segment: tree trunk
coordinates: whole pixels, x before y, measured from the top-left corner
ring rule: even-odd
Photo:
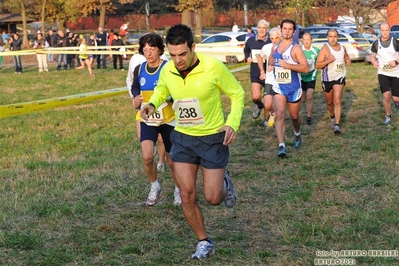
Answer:
[[[146,20],[146,27],[148,31],[151,28],[150,23],[149,16],[150,18],[150,2],[148,1],[147,0],[145,4]]]
[[[45,9],[46,5],[46,0],[43,0],[41,16],[41,30],[43,34],[44,37],[45,29],[45,17],[46,7]]]
[[[104,29],[105,21],[106,8],[104,4],[101,4],[100,9],[100,14],[99,27],[103,27]]]
[[[197,12],[196,16],[195,31],[195,36],[198,40],[200,43],[202,40],[202,9],[198,9]]]
[[[21,1],[21,13],[23,25],[23,30],[22,49],[26,49],[30,48],[30,45],[28,40],[27,31],[26,13],[24,1]]]
[[[248,7],[247,2],[244,2],[244,7],[243,5],[244,13],[244,20],[245,28],[248,24],[249,26],[248,21]]]
[[[192,27],[191,18],[191,11],[187,9],[186,9],[182,11],[182,24],[184,24],[191,28]]]
[[[57,26],[59,30],[65,31],[65,19],[57,19]]]

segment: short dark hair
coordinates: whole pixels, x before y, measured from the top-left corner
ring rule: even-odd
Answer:
[[[173,26],[168,30],[166,37],[166,44],[176,45],[183,44],[187,42],[187,44],[190,50],[194,42],[194,39],[193,34],[191,28],[186,25],[182,24],[178,24]]]
[[[283,24],[286,23],[292,24],[293,25],[293,29],[295,32],[296,28],[296,22],[294,20],[288,19],[283,19],[280,24],[280,28],[282,29],[283,28]]]
[[[153,33],[150,33],[146,34],[139,39],[139,48],[138,50],[141,55],[143,55],[144,54],[143,49],[146,44],[147,44],[152,47],[158,47],[160,51],[160,54],[161,56],[164,52],[165,47],[163,41],[162,37],[157,34]]]
[[[327,37],[329,33],[333,31],[335,31],[337,34],[338,36],[338,30],[334,28],[332,28],[328,30],[327,33]]]

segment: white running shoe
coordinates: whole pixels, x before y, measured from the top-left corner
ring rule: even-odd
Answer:
[[[210,256],[215,254],[215,252],[214,245],[212,240],[210,240],[210,242],[203,240],[205,241],[202,241],[198,242],[196,249],[196,252],[190,257],[193,259],[202,260],[207,258]]]
[[[180,192],[174,191],[174,205],[181,205],[182,201],[181,199]]]
[[[160,194],[162,190],[162,188],[159,184],[159,187],[155,187],[155,188],[152,187],[148,195],[148,197],[146,201],[147,206],[154,206],[158,203],[158,199]]]

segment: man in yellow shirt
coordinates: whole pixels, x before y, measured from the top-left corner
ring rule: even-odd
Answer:
[[[195,45],[191,29],[185,25],[179,24],[170,28],[166,37],[166,43],[172,60],[167,63],[162,70],[155,90],[147,105],[142,108],[141,115],[143,119],[147,119],[170,95],[174,101],[173,108],[176,114],[175,119],[175,128],[171,135],[172,146],[170,154],[174,165],[176,180],[179,186],[182,200],[182,209],[187,221],[198,239],[197,250],[192,256],[193,259],[204,259],[215,253],[213,242],[208,236],[205,228],[203,215],[196,199],[197,194],[196,185],[197,173],[200,165],[203,176],[203,188],[204,198],[212,205],[218,205],[224,201],[227,207],[231,208],[236,204],[237,193],[226,168],[228,162],[229,152],[228,145],[234,141],[240,124],[244,103],[244,90],[224,64],[215,58],[195,52]],[[225,122],[222,104],[221,93],[226,94],[231,100],[231,110]]]

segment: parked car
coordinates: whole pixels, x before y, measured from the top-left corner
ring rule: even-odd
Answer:
[[[377,41],[378,37],[379,36],[372,34],[366,33],[362,33],[364,34],[360,34],[366,39],[370,42],[371,45],[376,39]]]
[[[392,25],[390,30],[391,34],[391,36],[395,37],[395,38],[399,39],[399,24],[395,24],[397,25]]]
[[[366,57],[367,51],[371,45],[369,41],[356,31],[351,30],[347,31],[338,30],[338,42],[346,47],[347,52],[349,56],[352,61],[364,61]],[[322,47],[324,43],[327,43],[327,30],[321,30],[315,31],[310,33],[313,39],[313,45],[320,48]]]
[[[304,33],[308,32],[308,33],[325,30],[327,31],[330,29],[336,29],[340,31],[351,32],[357,32],[355,29],[342,27],[334,26],[316,25],[312,25],[305,28],[302,28]]]
[[[131,45],[137,45],[139,42],[139,38],[141,37],[146,33],[137,33],[133,34],[127,34],[126,39],[126,44]]]
[[[245,45],[245,32],[223,32],[221,33],[213,34],[206,38],[200,43],[196,44],[196,51],[201,52],[205,54],[209,54],[214,56],[220,60],[225,63],[236,63],[244,61],[245,56],[243,52],[243,49]]]

